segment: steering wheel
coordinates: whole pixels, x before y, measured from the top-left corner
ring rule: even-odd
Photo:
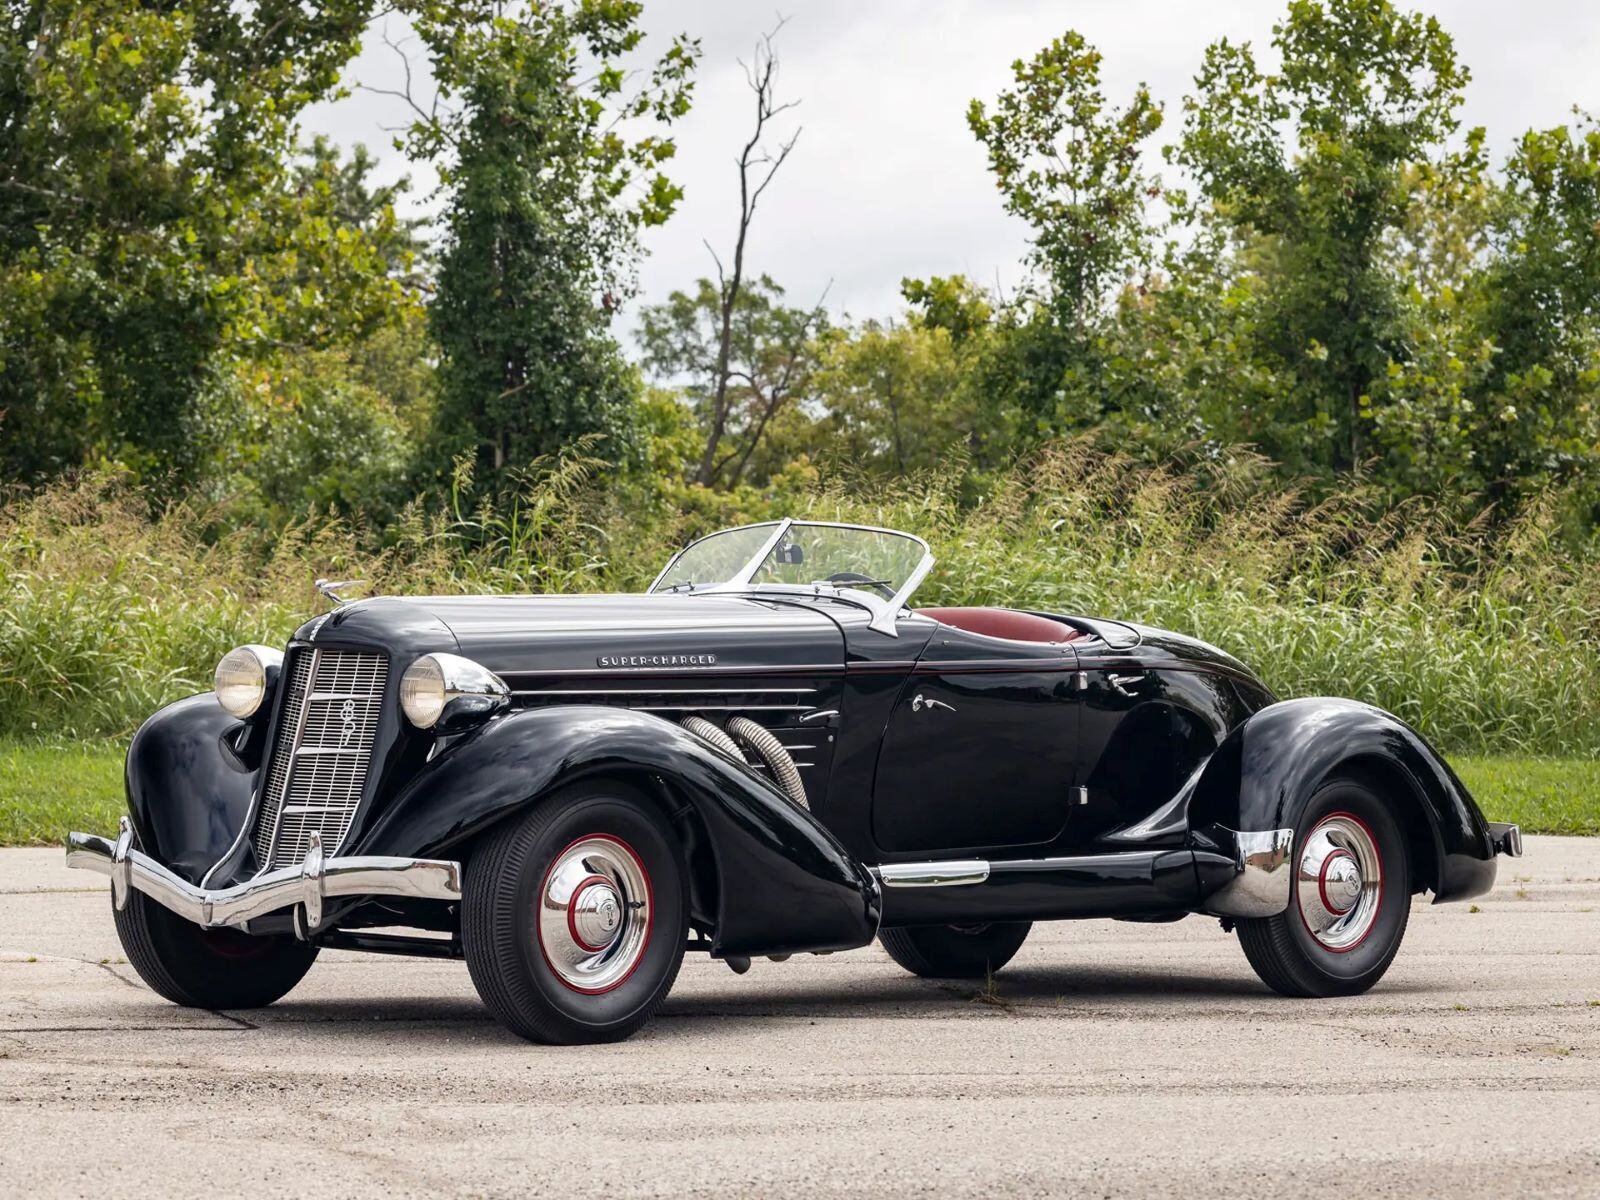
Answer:
[[[893,598],[894,592],[891,580],[874,579],[866,575],[851,571],[840,571],[827,576],[825,582],[837,584],[862,585],[875,591],[887,600]]]

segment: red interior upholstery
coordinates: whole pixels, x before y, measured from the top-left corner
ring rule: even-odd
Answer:
[[[1082,636],[1078,631],[1059,621],[1026,613],[995,607],[936,607],[916,610],[919,614],[953,627],[982,635],[1022,641],[1053,643],[1070,641]]]

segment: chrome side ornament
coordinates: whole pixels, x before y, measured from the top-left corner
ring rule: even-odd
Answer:
[[[1131,698],[1135,695],[1131,689],[1139,686],[1149,677],[1143,672],[1136,674],[1110,674],[1106,677],[1112,688],[1122,696]]]

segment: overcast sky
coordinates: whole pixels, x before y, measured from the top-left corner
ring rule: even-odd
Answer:
[[[971,98],[990,99],[1007,85],[1013,59],[1030,56],[1060,32],[1075,27],[1103,52],[1106,93],[1119,106],[1141,80],[1166,107],[1168,120],[1157,141],[1171,140],[1181,123],[1179,107],[1208,43],[1223,36],[1266,44],[1287,0],[1094,0],[789,0],[782,7],[780,98],[800,100],[784,128],[804,127],[795,152],[763,200],[748,250],[749,268],[775,277],[797,302],[810,302],[827,290],[829,309],[861,317],[898,312],[901,277],[962,273],[1009,288],[1019,277],[1024,231],[1002,211],[981,151],[964,124]],[[703,48],[693,111],[673,131],[679,148],[670,173],[686,190],[684,202],[667,226],[647,232],[640,279],[643,302],[655,300],[713,270],[705,240],[723,252],[732,242],[736,212],[734,156],[750,125],[749,95],[739,63],[781,9],[745,0],[646,0],[646,25],[657,48],[680,29],[700,38]],[[1485,125],[1497,154],[1523,129],[1566,122],[1573,104],[1600,111],[1600,4],[1569,0],[1446,0],[1416,6],[1437,14],[1472,72],[1463,122]],[[361,93],[310,112],[306,125],[346,143],[365,142],[383,156],[389,174],[410,171],[421,192],[431,183],[394,152],[384,128],[403,123],[404,106],[388,97]],[[375,35],[354,65],[355,78],[378,87],[396,87],[401,72],[394,56]],[[390,36],[405,37],[404,25],[390,17]]]

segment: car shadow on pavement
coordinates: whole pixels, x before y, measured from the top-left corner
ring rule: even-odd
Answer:
[[[1285,1017],[1302,1015],[1305,1003],[1278,998],[1249,976],[1099,967],[1088,969],[1013,968],[992,980],[919,980],[886,966],[882,978],[856,973],[834,981],[819,981],[810,973],[787,986],[779,964],[763,964],[754,975],[710,980],[701,971],[681,982],[643,1035],[691,1036],[784,1019],[1032,1018],[1098,1014],[1113,1006],[1130,1015],[1181,1015],[1185,1006],[1205,1015],[1216,1015],[1218,1000],[1232,1000],[1267,1013],[1280,1005]],[[433,1040],[455,1045],[517,1043],[472,996],[370,996],[297,1000],[292,995],[268,1009],[231,1014],[268,1035],[274,1026],[293,1026],[296,1037],[349,1038],[356,1026],[375,1039],[401,1034],[410,1042]]]

